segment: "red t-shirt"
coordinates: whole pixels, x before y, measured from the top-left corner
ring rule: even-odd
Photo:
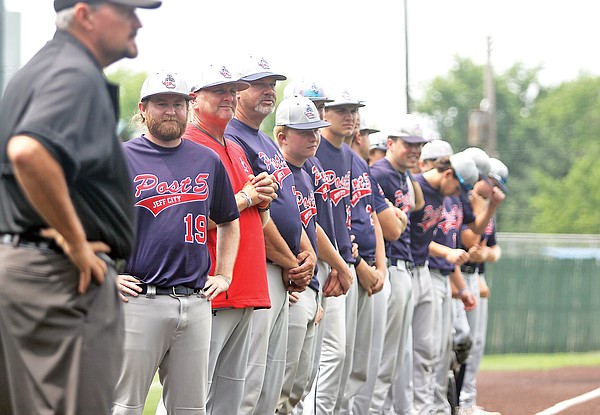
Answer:
[[[265,245],[262,224],[258,210],[253,206],[242,211],[239,218],[240,230],[240,242],[236,261],[234,267],[232,283],[226,294],[222,293],[212,301],[212,309],[227,308],[244,308],[248,307],[261,308],[270,308],[271,306],[267,282]],[[252,174],[252,170],[243,150],[240,146],[226,138],[224,147],[218,141],[209,136],[192,124],[189,124],[183,137],[210,148],[218,154],[228,174],[234,193],[239,192],[248,181],[248,175]],[[213,275],[215,263],[216,249],[216,229],[211,229],[209,233],[208,246],[213,265],[209,275]]]

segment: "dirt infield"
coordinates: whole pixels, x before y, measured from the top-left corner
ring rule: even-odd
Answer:
[[[488,410],[498,411],[505,415],[533,415],[551,407],[558,403],[600,388],[600,367],[576,367],[547,370],[525,371],[483,371],[478,374],[478,404]],[[600,397],[559,412],[562,415],[600,415]]]

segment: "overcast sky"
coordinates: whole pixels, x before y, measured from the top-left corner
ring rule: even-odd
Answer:
[[[248,53],[264,55],[273,69],[295,80],[306,79],[321,83],[327,91],[343,87],[368,104],[362,111],[370,125],[383,129],[392,127],[396,116],[405,113],[404,8],[402,1],[382,0],[359,1],[353,0],[294,1],[288,0],[233,0],[227,1],[191,0],[165,0],[159,10],[140,10],[139,15],[144,26],[138,34],[139,57],[133,60],[124,60],[108,68],[124,67],[146,71],[169,69],[193,78],[194,67],[208,63],[227,63],[231,65]],[[597,41],[600,37],[600,3],[588,0],[572,0],[568,2],[533,0],[406,0],[408,4],[409,62],[410,91],[417,97],[426,82],[449,71],[456,55],[470,58],[477,64],[486,64],[487,36],[493,39],[492,63],[499,74],[517,62],[522,62],[528,67],[543,65],[540,79],[543,85],[550,86],[574,79],[581,73],[600,76],[600,54],[597,50]],[[22,63],[26,62],[54,33],[54,13],[51,0],[4,0],[7,10],[22,12]]]

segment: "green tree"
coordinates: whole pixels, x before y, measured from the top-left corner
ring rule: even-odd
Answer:
[[[110,81],[119,85],[120,105],[119,136],[125,141],[133,136],[136,132],[136,126],[131,125],[130,120],[137,112],[138,104],[140,96],[140,90],[142,85],[148,74],[144,72],[133,71],[124,67],[121,67],[111,72],[107,73],[107,77]]]
[[[532,227],[539,232],[578,233],[600,233],[600,217],[596,212],[600,202],[600,144],[597,139],[600,135],[600,120],[597,114],[597,109],[600,105],[600,78],[583,75],[574,81],[562,84],[538,100],[534,113],[528,123],[528,129],[533,132],[531,136],[536,145],[532,158],[533,183],[537,191],[532,194],[531,205],[534,212]]]
[[[540,68],[525,68],[522,64],[518,63],[504,73],[494,77],[496,96],[497,142],[499,158],[508,166],[510,173],[510,193],[499,210],[497,220],[502,231],[526,231],[531,230],[532,211],[529,207],[529,199],[534,190],[528,166],[532,164],[531,156],[536,144],[529,139],[532,134],[531,128],[521,124],[532,115],[537,98],[546,93],[537,80]],[[451,143],[456,152],[469,146],[468,141],[468,119],[470,110],[479,109],[484,95],[484,66],[475,64],[469,59],[456,57],[456,63],[446,77],[437,77],[428,85],[424,98],[416,103],[415,108],[418,112],[432,115],[437,123],[441,138]]]

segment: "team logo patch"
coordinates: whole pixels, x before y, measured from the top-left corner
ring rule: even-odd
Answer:
[[[309,105],[307,105],[305,110],[304,113],[304,114],[308,120],[315,120],[316,117],[314,112],[313,111],[311,106]]]
[[[175,80],[171,74],[167,74],[164,81],[162,82],[164,86],[168,89],[175,89],[176,87]]]
[[[152,174],[138,174],[134,179],[135,198],[141,198],[135,205],[137,207],[143,207],[150,211],[155,217],[163,211],[168,208],[186,203],[202,201],[207,200],[209,196],[209,189],[208,185],[209,173],[200,173],[195,178],[187,177],[181,180],[173,180],[172,182],[162,181],[156,176]],[[142,196],[146,193],[152,194],[146,198]]]
[[[259,61],[258,60],[258,65],[265,70],[270,70],[270,67],[268,63],[265,58],[261,57]]]
[[[224,66],[223,65],[219,72],[223,77],[223,78],[230,79],[232,78],[230,71]]]

